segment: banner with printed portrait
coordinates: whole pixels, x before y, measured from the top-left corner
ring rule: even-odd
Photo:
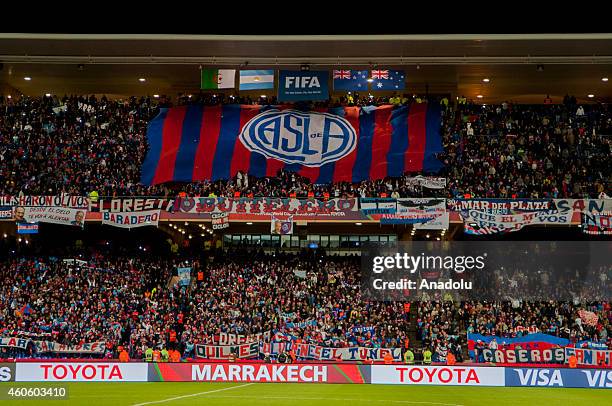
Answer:
[[[85,209],[78,209],[63,207],[50,207],[46,206],[34,207],[22,207],[20,206],[15,208],[15,221],[18,223],[35,223],[40,222],[74,226],[82,228],[84,227],[84,222],[87,212]],[[21,211],[23,208],[23,218],[21,215]]]
[[[276,235],[288,235],[293,234],[293,216],[288,216],[290,218],[283,220],[273,215],[271,217],[271,226],[270,233]]]
[[[179,267],[178,269],[177,267],[177,272],[179,280],[179,285],[182,286],[189,286],[191,282],[191,272],[192,268],[190,267]]]

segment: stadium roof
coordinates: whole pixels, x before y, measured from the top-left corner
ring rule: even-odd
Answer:
[[[120,95],[137,94],[169,94],[198,91],[199,83],[198,66],[296,68],[303,64],[310,64],[312,69],[342,67],[366,68],[374,66],[406,69],[409,92],[430,93],[451,92],[473,98],[481,94],[483,103],[507,99],[541,102],[545,94],[560,97],[569,92],[586,101],[588,93],[600,98],[612,97],[611,85],[601,79],[612,75],[612,34],[459,34],[335,35],[195,35],[173,34],[32,34],[0,34],[0,62],[4,63],[0,81],[26,94],[62,93],[103,93]],[[31,77],[32,81],[24,81],[25,76]],[[144,83],[137,80],[142,77],[146,79]],[[482,82],[489,77],[490,83]],[[544,70],[536,69],[539,64]]]

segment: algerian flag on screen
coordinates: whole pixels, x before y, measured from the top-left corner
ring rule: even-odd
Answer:
[[[240,79],[239,90],[247,90],[270,89],[274,89],[274,70],[240,70]]]
[[[201,89],[230,89],[235,87],[235,74],[236,70],[232,69],[201,69]]]

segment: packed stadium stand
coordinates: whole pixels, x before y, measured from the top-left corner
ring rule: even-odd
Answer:
[[[245,196],[288,197],[324,197],[375,197],[384,194],[393,197],[419,197],[424,192],[403,184],[402,178],[367,181],[356,184],[338,183],[315,185],[295,174],[283,173],[271,178],[257,179],[243,174],[229,182],[198,182],[189,184],[145,186],[140,183],[140,169],[148,148],[146,134],[147,123],[158,114],[160,104],[154,99],[133,97],[123,102],[83,96],[75,97],[10,98],[2,101],[0,167],[3,195],[54,195],[63,193],[85,195],[95,191],[101,196],[168,196],[183,192],[196,196],[233,196],[237,191]],[[493,105],[467,104],[445,109],[441,126],[444,150],[439,158],[445,165],[443,173],[448,179],[447,197],[464,196],[498,198],[540,198],[597,197],[609,191],[610,169],[610,137],[601,137],[612,133],[612,114],[607,105],[578,106],[568,101],[565,105]],[[356,100],[360,105],[377,105],[371,98]],[[89,112],[79,108],[79,102],[93,107]],[[191,103],[213,103],[195,98]],[[389,103],[388,99],[381,98],[380,105]],[[439,99],[419,102],[440,103]]]
[[[65,92],[41,94],[29,75],[20,89],[12,72],[42,69],[15,53],[0,70],[0,379],[4,365],[31,380],[21,365],[134,365],[141,373],[133,381],[198,381],[255,382],[247,379],[212,379],[198,368],[238,365],[256,368],[266,364],[328,365],[336,383],[415,383],[410,368],[423,367],[421,375],[468,370],[487,386],[539,386],[515,375],[520,368],[576,369],[603,373],[598,384],[567,373],[574,387],[612,387],[612,265],[609,260],[612,230],[612,94],[573,96],[581,82],[556,83],[554,97],[529,88],[539,86],[517,61],[497,69],[507,75],[503,89],[483,98],[491,79],[480,71],[506,62],[479,65],[477,85],[460,83],[464,66],[449,67],[429,58],[432,73],[413,86],[402,74],[426,75],[420,63],[397,71],[368,62],[369,70],[343,70],[326,59],[318,64],[272,66],[268,55],[257,71],[230,55],[195,69],[198,83],[184,77],[189,71],[166,49],[167,66],[150,62],[158,78],[171,70],[163,91],[113,84],[111,72],[148,87],[149,76],[135,75],[147,48],[135,39],[114,43],[127,59],[125,73],[100,55],[97,63],[77,65],[77,71],[96,76],[108,64],[108,77],[88,83],[72,72]],[[368,278],[410,266],[386,265],[407,251],[438,254],[438,267],[412,262],[420,282],[448,280],[449,285],[429,294],[402,285],[382,299],[371,295]],[[308,75],[324,77],[325,97],[292,98],[281,90],[283,83],[314,83]],[[475,251],[489,261],[500,260],[480,274],[449,268],[441,261],[465,259]],[[50,73],[76,56],[46,55]],[[451,291],[458,281],[478,284],[469,295]],[[457,45],[467,53],[474,41],[467,39]],[[316,39],[304,49],[323,53]],[[453,41],[442,44],[440,50],[453,50]],[[389,66],[409,66],[392,58]],[[389,40],[390,49],[405,42]],[[600,49],[595,39],[587,50]],[[0,35],[0,46],[11,43]]]

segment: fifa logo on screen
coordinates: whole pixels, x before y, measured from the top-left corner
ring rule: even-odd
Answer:
[[[289,89],[290,88],[300,89],[309,88],[320,88],[321,86],[319,80],[317,76],[286,76],[285,79],[285,88]]]
[[[253,152],[257,152],[268,158],[274,158],[289,164],[293,163],[311,167],[319,167],[325,163],[337,161],[352,152],[356,145],[356,132],[349,122],[341,116],[326,113],[306,112],[291,110],[280,111],[276,110],[271,110],[258,115],[250,120],[244,127],[239,137],[246,148]]]

